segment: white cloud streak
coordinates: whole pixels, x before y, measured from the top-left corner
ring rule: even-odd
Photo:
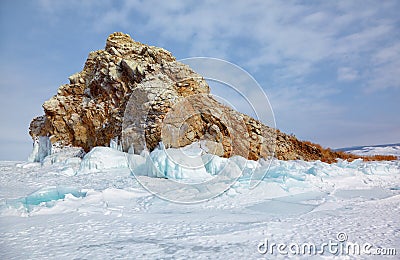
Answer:
[[[355,69],[347,67],[340,67],[337,72],[338,76],[338,81],[346,81],[350,82],[355,80],[359,77],[358,73]]]
[[[126,0],[115,6],[108,1],[71,1],[66,4],[62,1],[41,0],[44,9],[53,13],[62,8],[76,9],[82,12],[99,13],[93,21],[95,29],[107,31],[115,25],[131,30],[144,30],[157,33],[161,39],[184,42],[191,46],[189,55],[198,56],[216,56],[222,58],[230,58],[242,49],[246,49],[246,44],[241,45],[240,41],[250,41],[256,49],[246,51],[253,54],[241,61],[254,71],[266,65],[278,65],[287,68],[289,77],[303,78],[314,72],[321,62],[326,60],[338,63],[338,69],[345,66],[349,61],[356,66],[371,64],[373,68],[361,68],[368,71],[370,80],[367,85],[373,89],[400,87],[397,83],[381,86],[378,81],[386,67],[381,64],[374,64],[374,59],[383,48],[390,48],[386,45],[398,40],[393,35],[397,32],[400,19],[393,15],[388,15],[393,8],[400,7],[396,1],[386,1],[382,3],[374,1],[345,1],[304,3],[295,1],[223,1],[136,1]],[[394,52],[396,58],[400,60],[400,53]],[[135,20],[140,15],[141,20]],[[387,68],[391,71],[392,65]]]

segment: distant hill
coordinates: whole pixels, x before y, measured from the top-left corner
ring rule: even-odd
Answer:
[[[391,155],[396,156],[400,159],[400,143],[397,143],[393,144],[372,145],[368,146],[356,146],[336,149],[336,151],[340,151],[354,154],[363,156],[374,155]]]

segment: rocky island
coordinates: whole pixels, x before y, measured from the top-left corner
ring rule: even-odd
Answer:
[[[285,134],[219,102],[210,93],[210,88],[204,78],[186,65],[178,61],[166,50],[135,41],[127,34],[116,32],[107,37],[105,49],[91,52],[88,57],[83,70],[69,77],[69,83],[59,87],[57,94],[43,104],[44,115],[34,118],[30,125],[30,134],[36,144],[61,148],[70,146],[82,148],[86,152],[97,146],[108,146],[112,140],[119,140],[125,152],[132,146],[136,154],[145,149],[153,150],[161,141],[166,147],[179,148],[197,141],[202,141],[210,153],[225,157],[237,155],[253,160],[270,157],[275,157],[282,160],[319,160],[333,163],[336,158],[352,159],[350,155],[325,149],[315,144],[298,140],[295,136]]]

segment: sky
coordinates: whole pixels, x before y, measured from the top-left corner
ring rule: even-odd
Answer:
[[[276,126],[284,132],[295,134],[300,140],[310,140],[332,148],[400,142],[400,15],[400,1],[356,1],[197,1],[73,0],[69,1],[55,0],[30,1],[14,0],[1,0],[0,5],[0,116],[0,160],[26,160],[32,148],[32,141],[28,133],[29,124],[32,118],[43,114],[42,103],[56,93],[59,86],[68,82],[68,77],[82,69],[89,52],[104,48],[107,36],[113,32],[120,31],[130,34],[134,40],[168,49],[178,59],[201,56],[223,59],[238,65],[252,75],[267,95],[275,115]]]

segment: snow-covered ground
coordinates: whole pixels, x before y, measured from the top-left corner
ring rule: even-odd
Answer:
[[[400,161],[384,162],[341,161],[331,165],[320,162],[288,161],[247,161],[242,158],[226,159],[199,154],[197,149],[182,150],[160,149],[150,154],[130,155],[110,148],[98,147],[81,159],[69,151],[68,155],[54,154],[45,158],[42,163],[0,161],[0,259],[222,259],[261,259],[292,256],[310,259],[310,254],[302,251],[302,247],[315,246],[316,251],[312,258],[382,258],[373,254],[382,247],[386,253],[393,253],[392,249],[396,250],[397,255],[388,258],[399,258],[400,251]],[[354,246],[355,242],[360,248],[360,255],[346,252],[346,245]],[[189,161],[194,168],[181,166]],[[175,160],[188,155],[188,160]],[[164,199],[157,197],[154,193],[161,195]]]

